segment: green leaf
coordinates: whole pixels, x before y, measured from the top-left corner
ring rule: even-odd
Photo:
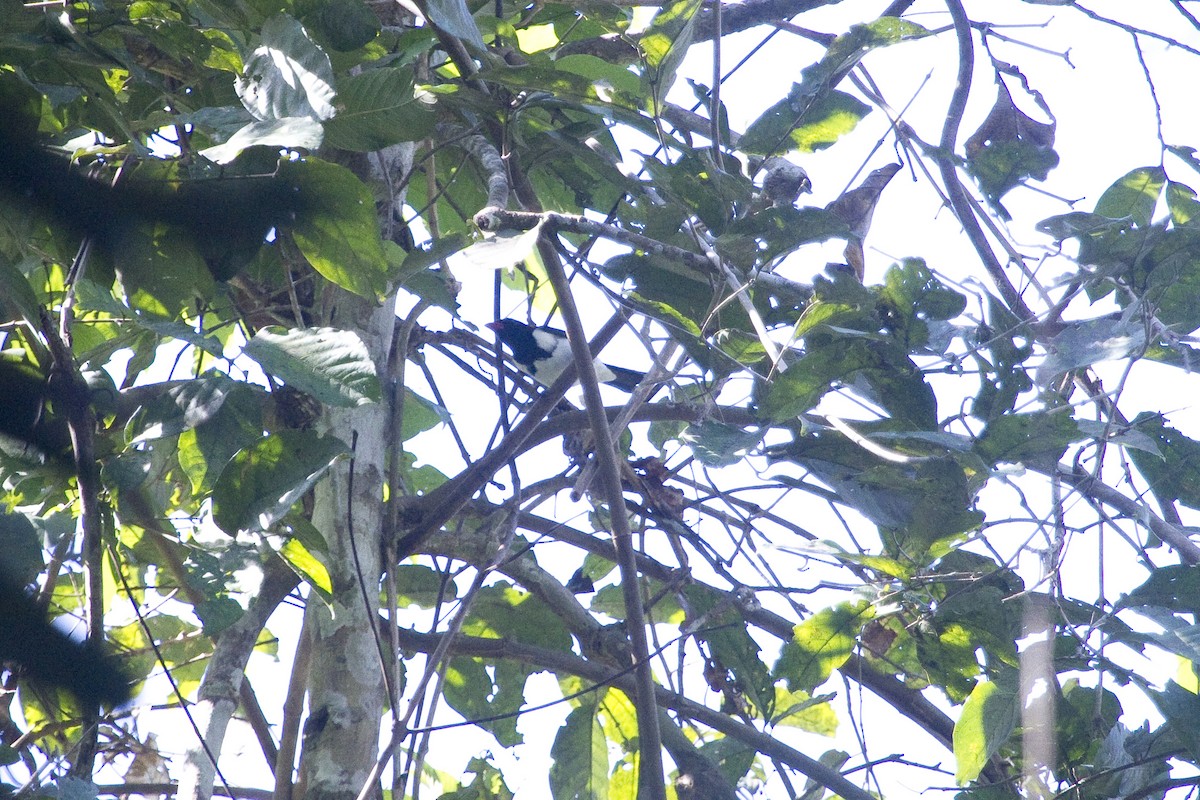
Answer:
[[[1179,502],[1191,508],[1200,509],[1200,443],[1165,423],[1161,415],[1143,412],[1132,420],[1132,429],[1150,437],[1158,448],[1158,454],[1139,449],[1126,449],[1129,457],[1155,493],[1165,502]]]
[[[753,747],[733,737],[724,736],[706,741],[699,749],[700,755],[714,763],[730,786],[735,786],[748,776],[755,763],[756,751]]]
[[[457,596],[455,584],[442,573],[427,566],[414,564],[402,564],[393,568],[397,592],[397,608],[403,609],[415,606],[424,609],[435,608],[439,602],[453,601]]]
[[[743,152],[765,155],[785,153],[791,150],[810,153],[827,148],[852,131],[863,117],[871,111],[870,107],[853,96],[837,90],[830,90],[816,97],[808,97],[802,84],[795,84],[788,97],[776,103],[753,122],[737,145]]]
[[[330,328],[308,328],[290,329],[273,326],[258,331],[245,347],[243,352],[262,366],[265,371],[293,387],[311,395],[324,404],[340,407],[354,407],[380,401],[381,393],[375,365],[358,333]]]
[[[206,636],[215,636],[237,622],[245,612],[238,602],[228,597],[218,597],[203,601],[193,607],[194,612],[201,621],[203,626],[202,631]]]
[[[319,120],[312,117],[283,117],[277,119],[253,121],[240,128],[224,143],[202,150],[201,155],[218,164],[228,164],[248,149],[255,146],[267,146],[279,148],[317,150],[324,141],[325,131]]]
[[[977,778],[990,759],[1011,736],[1020,719],[1020,706],[1015,673],[1006,670],[997,681],[980,681],[965,702],[953,732],[953,748],[956,760],[956,783],[961,786]]]
[[[243,75],[235,82],[238,95],[246,109],[258,120],[267,121],[293,117],[307,117],[319,120],[329,119],[335,114],[333,70],[327,55],[313,43],[300,23],[285,14],[277,14],[264,23],[261,32],[261,43],[246,62]]]
[[[1148,253],[1144,247],[1131,260],[1133,265],[1127,272],[1128,283],[1135,293],[1133,298],[1123,291],[1114,294],[1119,303],[1127,308],[1127,314],[1136,314],[1139,309],[1138,294],[1146,306],[1153,309],[1156,318],[1165,325],[1177,329],[1193,330],[1200,326],[1200,306],[1194,301],[1200,291],[1200,228],[1183,226],[1167,230],[1154,227],[1145,230]]]
[[[1087,212],[1071,212],[1066,214],[1053,216],[1040,221],[1036,226],[1037,230],[1050,236],[1058,243],[1070,238],[1081,238],[1110,231],[1117,231],[1124,225],[1120,221],[1098,214]]]
[[[965,310],[967,298],[939,281],[928,268],[924,260],[916,258],[909,258],[889,268],[885,276],[884,284],[880,291],[880,298],[887,303],[890,309],[902,315],[909,321],[948,320],[955,318]]]
[[[195,307],[198,299],[211,295],[213,287],[212,276],[192,237],[178,228],[161,223],[147,222],[131,226],[121,238],[116,274],[129,307],[160,317],[175,318]]]
[[[0,577],[7,586],[23,587],[36,579],[44,566],[44,561],[40,538],[32,522],[23,514],[15,512],[5,511],[0,513],[0,553],[4,553],[0,564]]]
[[[637,75],[632,72],[623,64],[612,63],[596,56],[584,54],[572,54],[557,58],[554,62],[555,69],[566,71],[584,77],[594,85],[606,86],[631,95],[636,95],[640,89],[640,82]]]
[[[464,0],[428,0],[422,8],[431,23],[441,30],[461,40],[478,51],[485,51],[485,46],[482,36],[469,8]]]
[[[972,635],[972,631],[963,625],[951,622],[934,631],[914,631],[916,654],[920,664],[919,671],[928,675],[931,683],[939,687],[954,704],[963,703],[971,693],[980,674],[980,668],[977,656],[980,644]]]
[[[348,169],[312,158],[301,161],[286,161],[280,164],[279,175],[301,194],[301,210],[296,213],[291,230],[296,243],[307,260],[321,275],[344,289],[367,298],[376,298],[386,290],[389,267],[384,254],[373,197],[369,189]]]
[[[565,652],[570,651],[572,639],[559,616],[539,598],[505,583],[485,587],[477,593],[462,628],[464,634],[468,635],[522,642],[553,650]],[[507,660],[501,660],[491,665],[491,674],[477,675],[473,666],[462,666],[471,675],[468,679],[483,685],[458,687],[453,699],[448,689],[447,699],[456,710],[468,717],[480,718],[509,713],[515,715],[481,723],[481,727],[493,734],[502,745],[509,746],[522,742],[515,716],[525,702],[525,687],[527,679],[535,670],[524,664]]]
[[[336,116],[324,123],[326,141],[331,147],[362,152],[378,150],[399,142],[419,140],[432,135],[436,121],[429,105],[414,97],[414,77],[411,69],[390,67],[369,70],[339,79]]]
[[[990,466],[999,463],[1016,463],[1027,461],[1043,464],[1054,464],[1061,458],[1068,445],[1082,438],[1082,434],[1067,408],[1058,410],[1036,412],[1025,414],[1008,414],[989,423],[977,441],[974,449]]]
[[[785,679],[790,690],[799,690],[811,693],[828,679],[833,671],[845,663],[855,648],[858,636],[864,624],[874,617],[874,606],[866,601],[859,600],[846,602],[824,609],[793,628],[793,639],[785,644],[774,670],[776,675]]]
[[[749,450],[757,445],[766,433],[763,429],[744,430],[740,428],[711,420],[707,420],[688,426],[677,438],[689,447],[698,460],[707,467],[729,466],[740,462]]]
[[[554,800],[604,800],[608,797],[609,781],[609,764],[607,739],[596,717],[595,703],[584,703],[571,712],[557,734],[550,753],[553,760],[548,774],[551,794]]]
[[[1048,354],[1036,371],[1036,381],[1039,386],[1048,387],[1067,372],[1107,360],[1122,360],[1142,351],[1147,344],[1146,329],[1141,307],[1135,303],[1118,318],[1108,317],[1069,323],[1047,345]]]
[[[1166,196],[1167,206],[1172,223],[1178,226],[1194,226],[1200,224],[1200,203],[1197,199],[1196,192],[1190,187],[1180,183],[1168,181],[1166,187]]]
[[[222,530],[232,536],[242,531],[267,530],[285,515],[294,503],[310,489],[335,462],[350,453],[342,442],[332,437],[322,437],[311,431],[284,430],[261,439],[255,445],[239,450],[225,467],[215,484],[212,495],[213,521]]]
[[[1166,720],[1166,726],[1173,735],[1174,740],[1186,750],[1191,759],[1200,759],[1200,697],[1188,691],[1175,682],[1170,680],[1162,693],[1150,689],[1147,693]]]
[[[775,693],[772,676],[760,657],[760,647],[748,633],[746,621],[726,596],[694,582],[683,590],[693,613],[705,619],[705,625],[696,632],[697,637],[708,643],[715,662],[731,672],[736,685],[753,705],[755,715],[768,720],[774,711]]]
[[[828,750],[819,757],[818,761],[836,772],[840,772],[842,767],[850,760],[849,754],[840,750]],[[826,795],[826,787],[815,779],[810,778],[806,780],[804,790],[797,800],[822,800]]]
[[[510,269],[522,263],[535,254],[538,241],[541,235],[541,225],[526,231],[505,230],[489,236],[461,251],[456,257],[456,262],[461,262],[464,268],[483,271]]]
[[[371,9],[361,0],[322,0],[317,7],[304,15],[303,20],[335,50],[343,52],[353,51],[372,41],[378,34],[381,27],[379,19]]]
[[[1191,565],[1176,564],[1157,567],[1144,582],[1117,602],[1116,608],[1135,608],[1148,605],[1156,606],[1183,613],[1200,614],[1200,571]]]
[[[440,424],[451,422],[449,412],[443,407],[432,402],[422,397],[406,387],[405,391],[404,410],[401,434],[401,440],[406,441],[416,435],[433,428]]]
[[[774,706],[776,710],[770,724],[792,727],[823,736],[832,737],[837,733],[838,717],[830,702],[836,695],[832,694],[819,695],[814,697],[803,691],[789,691],[782,687],[777,686]]]
[[[437,800],[514,800],[515,796],[505,784],[502,773],[484,759],[476,757],[470,760],[464,772],[477,776],[469,785],[461,785],[458,790],[442,794]]]
[[[702,5],[701,0],[675,0],[661,8],[654,18],[652,24],[638,40],[638,46],[646,66],[642,76],[652,100],[651,110],[657,112],[673,83],[677,70],[693,41],[698,12]]]
[[[936,424],[936,401],[931,388],[910,358],[896,347],[838,331],[839,338],[820,344],[812,342],[808,352],[771,383],[761,401],[758,413],[774,423],[781,423],[812,409],[827,392],[843,384],[865,399],[883,407],[893,418],[921,429],[932,429]]]
[[[332,581],[325,566],[298,538],[288,538],[279,550],[279,554],[296,573],[324,597],[327,601],[331,599],[333,591]]]
[[[175,435],[209,421],[218,414],[228,396],[242,387],[241,383],[219,374],[211,374],[198,377],[176,386],[169,387],[159,396],[143,407],[131,420],[126,430],[132,444]]]
[[[1146,635],[1147,639],[1166,651],[1189,663],[1200,662],[1200,626],[1182,618],[1167,609],[1156,606],[1145,605],[1137,608],[1137,613],[1153,623],[1155,630],[1148,631]]]
[[[746,152],[769,155],[796,149],[808,152],[826,147],[851,130],[870,109],[858,99],[832,88],[871,50],[928,35],[928,31],[916,24],[894,17],[882,17],[866,24],[852,26],[848,32],[833,41],[820,61],[803,69],[801,82],[793,86],[787,97],[774,105],[750,126],[739,142],[739,148]]]
[[[901,526],[880,532],[885,551],[890,556],[922,563],[945,554],[949,544],[965,533],[978,527],[983,520],[982,514],[974,510],[972,504],[972,487],[966,476],[964,466],[953,458],[934,458],[919,463],[915,471],[884,465],[871,468],[857,479],[862,486],[882,497],[891,496],[896,506],[906,512]]]
[[[1149,224],[1166,180],[1166,174],[1160,166],[1138,168],[1131,171],[1111,185],[1102,195],[1098,201],[1095,210],[1096,214],[1113,219],[1132,218],[1139,226],[1143,227]]]
[[[975,334],[976,340],[987,343],[986,351],[976,351],[971,357],[979,364],[980,388],[974,400],[971,413],[982,419],[991,421],[1013,410],[1018,396],[1033,386],[1023,364],[1033,353],[1032,344],[1017,340],[1025,337],[1021,324],[998,298],[988,295],[989,323],[980,324]]]
[[[40,304],[28,279],[22,271],[5,256],[0,255],[0,313],[5,321],[23,320],[32,325],[40,325]],[[24,262],[32,266],[32,259]]]
[[[213,416],[191,428],[185,429],[179,434],[177,457],[181,466],[191,482],[193,492],[199,496],[207,494],[229,460],[240,448],[250,446],[261,438],[263,427],[263,409],[268,397],[262,389],[238,382]]]
[[[1031,118],[1015,106],[1010,93],[1003,81],[998,81],[998,97],[990,113],[980,127],[965,143],[968,169],[979,183],[982,190],[1002,219],[1010,219],[1010,215],[1000,202],[1002,196],[1028,179],[1046,180],[1049,170],[1058,165],[1059,155],[1053,150],[1056,128],[1055,123],[1041,123]]]

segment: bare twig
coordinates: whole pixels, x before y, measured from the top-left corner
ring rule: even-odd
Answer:
[[[974,60],[971,25],[960,0],[945,0],[954,24],[959,47],[959,63],[957,83],[945,119],[939,149],[935,155],[952,209],[980,258],[981,262],[1013,313],[1025,323],[1036,323],[1036,317],[1008,278],[993,251],[971,207],[967,193],[957,173],[957,166],[954,155],[958,132],[970,92]]]

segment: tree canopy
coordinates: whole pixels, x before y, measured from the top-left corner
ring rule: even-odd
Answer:
[[[0,482],[0,699],[0,790],[38,798],[149,794],[294,798],[570,798],[899,797],[934,789],[965,798],[1155,798],[1192,796],[1200,782],[1199,576],[1200,427],[1192,420],[1200,308],[1200,172],[1192,98],[1179,85],[1200,57],[1200,22],[1181,1],[1109,13],[1069,0],[834,2],[806,0],[541,1],[177,0],[41,3],[0,0]],[[552,386],[538,385],[484,325],[505,317],[561,329],[574,363]],[[592,358],[646,372],[631,394],[600,387]],[[249,732],[259,752],[235,759],[229,742]],[[541,742],[540,773],[511,756]]]

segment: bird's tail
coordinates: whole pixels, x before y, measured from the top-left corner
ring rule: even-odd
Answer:
[[[645,373],[621,367],[610,365],[606,365],[613,376],[604,382],[608,384],[627,392],[632,392],[636,387],[645,377]]]

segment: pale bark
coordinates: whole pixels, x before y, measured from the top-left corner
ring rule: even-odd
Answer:
[[[332,600],[328,603],[312,592],[306,610],[314,647],[309,679],[309,716],[305,725],[300,780],[306,800],[342,800],[356,797],[376,759],[384,700],[383,668],[375,624],[379,609],[379,581],[382,570],[381,535],[384,519],[383,488],[386,475],[389,412],[385,402],[350,409],[331,409],[327,416],[327,430],[353,448],[353,457],[337,464],[317,489],[313,523],[328,541],[326,564],[332,583]],[[386,370],[395,318],[392,301],[380,305],[342,294],[328,324],[358,332],[370,350],[386,388]]]
[[[178,787],[178,797],[182,800],[207,800],[212,796],[216,770],[214,760],[221,751],[229,721],[238,706],[239,692],[249,657],[267,620],[278,605],[298,583],[295,573],[277,557],[267,563],[260,589],[241,618],[221,634],[198,691],[198,701],[191,709],[192,716],[201,733],[202,741],[186,753]]]

